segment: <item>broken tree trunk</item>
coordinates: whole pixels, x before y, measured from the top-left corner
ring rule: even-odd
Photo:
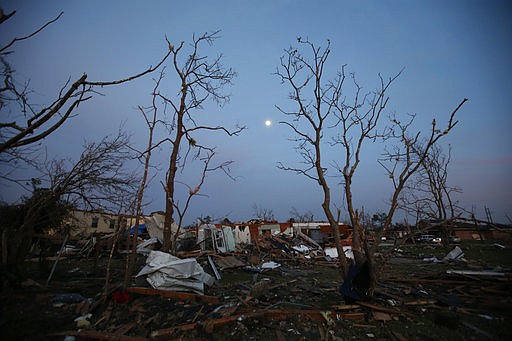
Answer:
[[[60,258],[65,248],[67,241],[69,237],[69,230],[66,234],[60,249],[56,259],[53,265],[50,273],[45,285],[45,287],[47,287],[53,275]]]

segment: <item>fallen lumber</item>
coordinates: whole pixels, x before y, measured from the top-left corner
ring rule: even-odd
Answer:
[[[459,280],[434,279],[415,278],[384,278],[386,279],[381,279],[382,282],[394,282],[413,283],[417,284],[422,283],[440,284],[438,285],[446,284],[464,284],[468,282],[468,278],[462,278]]]
[[[104,331],[88,330],[80,330],[78,331],[72,330],[68,331],[53,333],[49,334],[49,336],[76,336],[87,339],[102,340],[107,340],[130,341],[147,341],[148,339],[144,337],[140,336],[134,336],[118,335],[113,333],[109,333]]]
[[[373,314],[373,319],[376,321],[380,321],[384,322],[391,321],[392,319],[391,315],[387,313],[378,311],[374,311]]]
[[[484,271],[464,270],[446,270],[447,275],[448,274],[466,275],[475,276],[485,276],[500,277],[504,277],[506,273],[494,271]]]
[[[177,332],[181,332],[201,328],[207,333],[212,333],[215,327],[250,318],[261,317],[274,320],[282,320],[287,319],[291,315],[304,315],[315,321],[325,321],[325,316],[329,316],[332,318],[355,321],[364,321],[365,317],[365,313],[360,312],[348,313],[343,313],[327,310],[315,310],[293,309],[289,310],[283,309],[274,309],[270,310],[266,309],[261,309],[259,310],[244,311],[235,315],[214,319],[208,319],[202,322],[192,323],[158,330],[151,332],[151,337],[155,338],[173,335]]]
[[[378,305],[373,304],[366,302],[361,301],[357,301],[356,303],[362,306],[373,309],[374,310],[388,313],[402,315],[409,316],[413,317],[414,315],[409,313],[400,311],[400,310],[388,308]]]
[[[263,311],[259,312],[251,312],[244,314],[239,314],[231,316],[214,319],[210,319],[203,322],[194,323],[177,326],[158,330],[152,332],[150,337],[155,338],[172,335],[180,331],[186,331],[193,330],[199,327],[203,328],[207,333],[212,333],[215,327],[231,323],[236,321],[240,319],[256,317],[265,315]]]
[[[406,301],[402,304],[407,305],[427,305],[434,304],[438,301],[435,299],[418,299],[416,300],[410,301]]]
[[[358,305],[332,305],[331,308],[335,310],[351,310],[356,309],[361,307]]]
[[[137,326],[137,322],[132,322],[120,326],[112,333],[115,335],[121,336],[127,333],[132,329]]]
[[[145,295],[160,296],[164,297],[169,298],[197,301],[202,301],[206,303],[216,304],[219,303],[219,298],[215,296],[202,295],[193,293],[173,291],[153,289],[154,288],[134,287],[130,287],[125,290],[130,293],[135,293]]]
[[[296,309],[275,309],[271,310],[265,310],[265,316],[268,318],[276,319],[278,320],[289,315],[305,315],[313,320],[318,321],[323,321],[325,318],[325,314],[336,317],[337,319],[348,320],[354,320],[361,321],[365,319],[365,313],[359,312],[345,313],[341,313],[337,311],[325,310]]]

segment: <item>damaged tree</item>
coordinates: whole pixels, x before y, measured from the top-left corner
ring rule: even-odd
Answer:
[[[416,221],[418,222],[423,220],[432,221],[437,225],[443,225],[443,231],[442,240],[446,247],[450,231],[448,228],[452,221],[460,217],[463,211],[464,211],[453,198],[453,194],[462,192],[460,188],[448,185],[448,170],[451,159],[451,145],[446,155],[440,146],[434,145],[429,152],[418,171],[410,183],[405,188],[399,199],[399,208],[409,214],[416,215]]]
[[[41,182],[36,179],[32,179],[32,194],[30,197],[22,198],[22,202],[17,205],[4,205],[0,206],[0,214],[2,218],[1,235],[2,242],[1,246],[2,262],[13,273],[18,274],[20,269],[18,267],[27,254],[31,246],[32,238],[32,234],[37,233],[43,233],[53,227],[58,226],[68,213],[70,206],[60,199],[54,196],[50,189],[40,187]]]
[[[39,151],[38,146],[45,138],[58,129],[71,117],[77,114],[77,110],[80,104],[91,99],[96,92],[95,88],[122,84],[139,78],[158,69],[170,55],[170,51],[154,66],[140,73],[122,79],[111,81],[89,81],[85,73],[73,82],[69,81],[58,90],[56,97],[47,104],[41,105],[34,105],[29,96],[33,91],[29,88],[29,81],[21,82],[15,79],[15,71],[7,58],[14,53],[13,46],[32,38],[61,17],[62,11],[57,17],[47,22],[39,28],[31,33],[22,37],[16,37],[4,46],[0,47],[1,76],[3,85],[0,89],[0,161],[6,165],[14,168],[19,167],[20,162],[29,162],[35,158],[35,152]],[[0,19],[0,25],[12,19],[16,11],[6,15],[1,11],[2,15]],[[10,176],[9,171],[2,175],[2,178],[22,184],[23,183]]]
[[[201,34],[198,38],[194,34],[188,55],[183,41],[176,48],[168,41],[169,48],[173,55],[173,66],[179,81],[179,91],[177,97],[164,96],[159,92],[159,96],[172,113],[167,125],[170,137],[158,143],[170,142],[171,146],[168,169],[164,186],[166,202],[163,236],[163,251],[175,251],[177,236],[171,236],[171,225],[175,219],[174,211],[178,212],[180,223],[188,207],[191,197],[199,193],[207,172],[221,168],[225,173],[229,173],[228,167],[231,162],[223,163],[215,167],[211,167],[210,163],[214,154],[214,149],[200,144],[198,140],[201,133],[209,131],[219,131],[231,136],[237,136],[244,128],[238,127],[232,131],[221,125],[214,126],[199,124],[193,116],[194,111],[202,109],[209,99],[221,106],[229,101],[230,95],[222,93],[223,88],[231,83],[236,74],[231,68],[225,68],[222,64],[222,54],[213,59],[201,55],[200,50],[207,45],[211,46],[218,37],[218,32]],[[192,159],[203,162],[202,174],[199,183],[196,187],[190,187],[183,208],[178,211],[179,203],[176,188],[178,171],[186,166],[190,155]]]
[[[454,116],[468,99],[464,98],[452,112],[444,129],[439,128],[435,119],[432,120],[430,132],[427,138],[422,140],[420,131],[413,133],[411,126],[416,116],[412,115],[405,124],[395,118],[391,119],[394,124],[392,136],[397,143],[391,149],[387,150],[379,162],[386,171],[393,184],[394,190],[383,232],[391,226],[393,215],[400,205],[400,198],[404,197],[402,192],[410,182],[414,174],[420,177],[425,176],[427,180],[430,193],[434,198],[435,205],[440,216],[446,218],[445,201],[449,202],[451,214],[455,215],[455,207],[450,195],[456,189],[448,187],[446,183],[449,160],[442,157],[440,148],[436,143],[453,129],[458,122]],[[421,171],[426,172],[422,176]]]
[[[360,162],[360,156],[365,142],[386,141],[390,140],[399,141],[380,162],[385,168],[393,182],[394,190],[381,232],[384,233],[390,226],[398,204],[399,195],[410,178],[424,163],[429,153],[438,140],[450,132],[457,123],[454,116],[467,99],[464,99],[451,114],[446,128],[441,131],[433,120],[430,134],[424,143],[420,138],[421,132],[411,133],[412,118],[406,125],[394,118],[389,125],[379,124],[389,99],[386,92],[401,72],[386,80],[379,75],[380,84],[375,91],[363,94],[353,74],[350,76],[353,86],[352,91],[345,86],[346,74],[344,65],[333,80],[323,81],[324,71],[330,51],[330,41],[325,48],[317,47],[313,43],[299,38],[298,43],[311,53],[310,59],[296,48],[286,49],[277,72],[282,81],[290,85],[292,89],[289,97],[298,107],[292,111],[277,108],[291,119],[282,123],[291,128],[294,134],[292,141],[297,143],[296,148],[305,166],[301,167],[291,167],[279,164],[279,168],[301,174],[319,183],[324,193],[323,209],[329,222],[335,233],[335,238],[344,275],[348,273],[347,261],[343,254],[337,230],[337,224],[330,207],[330,187],[327,181],[328,166],[322,160],[324,141],[340,151],[340,161],[334,160],[329,166],[336,171],[332,176],[342,173],[344,197],[353,229],[353,251],[356,265],[366,267],[369,274],[369,286],[364,290],[363,295],[372,295],[376,283],[379,270],[373,256],[374,250],[368,245],[365,231],[361,225],[361,214],[353,203],[352,181]]]
[[[351,103],[346,98],[346,90],[342,87],[345,77],[345,71],[343,67],[335,80],[335,88],[332,98],[333,113],[337,120],[335,127],[339,132],[332,140],[332,144],[341,147],[341,163],[335,167],[343,176],[343,189],[348,212],[353,229],[353,252],[356,264],[361,264],[365,262],[362,249],[367,246],[360,244],[366,240],[364,235],[365,231],[361,226],[362,216],[353,203],[352,182],[360,163],[362,147],[364,142],[368,141],[372,142],[378,139],[386,140],[390,133],[389,129],[378,130],[378,124],[389,99],[387,92],[392,83],[399,77],[400,73],[386,80],[379,75],[380,84],[375,91],[363,94],[361,88],[352,73],[351,78],[354,88],[354,92]]]
[[[126,133],[120,132],[116,135],[105,138],[97,143],[87,143],[78,161],[64,160],[52,160],[41,166],[46,173],[44,182],[47,186],[34,192],[33,199],[26,202],[27,206],[23,216],[17,225],[2,226],[2,234],[6,247],[2,247],[3,260],[14,272],[18,272],[20,264],[28,253],[33,235],[37,228],[41,218],[51,213],[48,208],[57,205],[66,205],[66,207],[99,208],[110,211],[119,206],[119,199],[124,197],[133,192],[137,181],[133,173],[125,172],[125,162],[131,158],[127,148],[128,140]],[[54,219],[51,227],[57,227],[59,222]]]
[[[290,215],[291,215],[290,221],[292,220],[295,222],[305,223],[306,222],[313,222],[314,220],[314,213],[313,213],[309,210],[305,212],[301,213],[296,209],[298,208],[292,207],[290,211]]]
[[[15,261],[15,254],[24,255],[27,247],[21,246],[33,232],[33,220],[48,203],[61,200],[76,200],[80,197],[85,207],[97,207],[104,204],[107,197],[111,199],[126,187],[131,179],[123,178],[119,166],[124,164],[126,155],[120,152],[127,142],[127,138],[121,134],[111,139],[89,144],[78,162],[70,167],[70,161],[63,160],[46,163],[42,166],[42,162],[37,160],[44,139],[62,126],[71,117],[78,114],[77,110],[80,104],[91,99],[99,87],[112,86],[130,82],[156,70],[172,55],[169,49],[165,55],[154,67],[151,66],[144,71],[121,79],[110,81],[89,81],[85,73],[73,82],[68,80],[47,104],[34,104],[30,97],[33,90],[29,88],[29,81],[16,80],[16,74],[9,59],[15,52],[14,47],[33,38],[47,27],[59,20],[63,13],[59,15],[27,35],[12,38],[6,45],[0,47],[0,58],[3,85],[0,89],[0,161],[4,167],[0,176],[4,180],[14,182],[27,189],[24,179],[19,179],[16,172],[20,166],[25,164],[34,169],[46,169],[50,183],[50,187],[39,201],[30,207],[21,224],[4,235],[3,243],[14,249],[7,252],[8,247],[4,245],[3,250],[7,262]],[[0,9],[0,25],[12,19],[16,11],[6,14]],[[102,178],[109,173],[111,178]],[[111,161],[103,159],[111,156]],[[117,165],[109,162],[116,161]]]
[[[323,210],[329,223],[332,228],[340,261],[341,270],[344,276],[348,271],[348,260],[343,250],[338,227],[339,219],[335,218],[331,202],[331,190],[327,180],[327,170],[323,156],[322,146],[325,140],[325,131],[333,122],[333,108],[332,97],[337,88],[341,88],[344,78],[340,78],[337,86],[333,83],[326,86],[322,85],[324,68],[330,52],[329,45],[324,49],[316,47],[311,43],[298,38],[298,43],[310,49],[312,56],[311,61],[297,49],[289,47],[281,58],[276,74],[280,78],[282,83],[288,83],[291,87],[289,98],[297,104],[297,108],[289,112],[277,106],[278,110],[289,117],[289,121],[279,122],[291,128],[295,136],[292,141],[297,143],[296,149],[305,165],[300,167],[291,167],[279,163],[277,168],[295,172],[317,182],[322,189],[324,195],[322,205]]]
[[[266,208],[263,207],[256,204],[254,204],[253,207],[253,213],[257,219],[266,222],[270,222],[275,221],[275,217],[272,209]]]
[[[152,102],[151,106],[146,108],[139,106],[138,108],[142,115],[148,129],[148,143],[145,151],[141,152],[137,152],[139,161],[143,162],[144,167],[141,182],[137,191],[135,214],[135,229],[133,237],[131,253],[127,260],[124,283],[124,286],[127,287],[129,283],[129,279],[132,274],[134,265],[136,260],[136,253],[138,233],[141,218],[143,213],[142,210],[144,195],[147,184],[151,158],[154,146],[153,140],[156,126],[159,121],[157,101],[158,97],[157,91],[164,76],[165,66],[160,72],[158,79],[155,80],[155,86],[152,93]]]

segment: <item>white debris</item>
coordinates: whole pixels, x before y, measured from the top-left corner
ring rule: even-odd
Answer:
[[[302,253],[306,253],[310,251],[310,248],[302,244],[297,246],[293,246],[293,249],[297,251]]]
[[[426,262],[431,262],[436,263],[441,262],[436,258],[438,257],[429,257],[427,258],[423,258],[423,261]]]
[[[263,263],[261,266],[262,269],[273,269],[278,267],[282,265],[281,264],[271,261],[269,262]]]
[[[497,277],[501,277],[505,276],[505,273],[501,272],[491,271],[484,271],[464,270],[447,270],[446,273],[449,274],[469,275],[469,276],[473,275],[474,276],[486,276]]]
[[[149,254],[152,250],[147,247],[160,241],[157,239],[159,238],[153,237],[149,239],[148,239],[141,243],[137,245],[137,249],[136,252],[138,253],[145,254],[145,255]]]
[[[459,259],[464,257],[464,253],[459,246],[455,246],[455,248],[446,255],[443,259],[445,261],[454,260]]]
[[[137,277],[147,275],[147,280],[153,288],[164,290],[190,291],[202,294],[204,293],[204,284],[211,286],[214,282],[214,278],[204,271],[200,264],[198,264],[195,258],[190,258],[182,259],[160,251],[151,251],[146,261],[146,265],[137,275]]]
[[[326,247],[328,248],[324,248],[324,251],[325,255],[334,258],[338,258],[338,252],[336,247]],[[345,252],[346,257],[353,259],[354,259],[354,257],[351,246],[343,246],[344,254]]]

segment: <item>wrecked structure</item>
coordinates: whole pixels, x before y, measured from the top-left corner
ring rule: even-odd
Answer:
[[[251,221],[246,223],[224,224],[208,224],[210,229],[215,227],[224,231],[223,234],[227,234],[232,235],[236,246],[240,245],[257,244],[261,237],[267,238],[276,235],[283,235],[289,237],[301,237],[308,240],[312,244],[318,246],[332,243],[332,228],[325,222],[310,222],[306,223],[286,222],[282,223],[274,222],[267,222]],[[339,224],[340,235],[344,237],[346,245],[351,245],[350,237],[352,231],[351,227],[345,224]],[[198,232],[203,229],[205,225],[198,226]],[[227,230],[228,226],[231,230],[231,234]],[[203,239],[198,237],[198,242]]]
[[[460,218],[457,218],[444,221],[434,220],[424,221],[420,221],[416,227],[416,231],[423,233],[427,233],[440,237],[445,237],[457,240],[495,240],[508,241],[512,240],[512,226],[510,225],[495,223],[491,221],[485,221],[474,219]]]
[[[192,235],[195,241],[192,248],[180,251],[173,255],[159,251],[158,237],[140,240],[137,248],[138,262],[127,286],[116,285],[125,268],[124,255],[114,253],[113,283],[104,294],[90,295],[94,278],[103,279],[100,272],[93,272],[87,268],[88,259],[82,255],[73,262],[72,256],[58,266],[64,271],[55,275],[55,296],[34,295],[35,301],[45,297],[51,300],[52,312],[64,316],[68,310],[72,314],[67,325],[61,324],[51,330],[51,336],[76,336],[81,339],[127,340],[168,339],[172,338],[237,340],[244,339],[308,339],[329,340],[371,338],[400,340],[425,339],[433,325],[447,333],[454,329],[465,337],[476,334],[483,338],[499,338],[504,334],[484,323],[504,324],[510,320],[502,313],[512,309],[512,299],[509,291],[512,275],[508,263],[492,267],[480,260],[485,252],[498,252],[505,261],[512,250],[509,244],[481,244],[475,241],[473,250],[467,244],[453,245],[448,250],[439,245],[423,243],[403,245],[377,245],[379,251],[390,252],[389,268],[380,279],[373,297],[368,300],[352,295],[352,301],[344,290],[335,255],[330,254],[329,229],[324,236],[318,233],[329,226],[324,223],[278,223],[252,222],[232,225],[203,224],[194,229],[184,229],[184,235]],[[436,324],[448,314],[457,314],[457,322],[447,331]],[[339,227],[346,239],[351,235],[350,227]],[[440,339],[457,339],[452,334],[435,334]],[[157,218],[153,219],[156,229],[164,221]],[[72,280],[67,288],[63,283],[63,276]],[[98,293],[104,290],[101,281],[97,283]],[[474,319],[485,321],[479,325]],[[38,285],[29,281],[26,285]]]
[[[145,254],[145,263],[123,295],[116,291],[104,305],[104,310],[83,309],[82,317],[90,322],[87,328],[81,326],[53,334],[62,336],[97,337],[104,339],[163,339],[175,338],[194,339],[209,338],[232,340],[257,338],[336,340],[340,338],[421,339],[436,322],[439,339],[451,337],[437,321],[442,319],[428,320],[431,315],[445,316],[462,310],[460,321],[449,327],[464,336],[476,334],[483,338],[495,338],[496,331],[485,324],[488,320],[500,323],[503,318],[500,312],[512,307],[512,299],[506,290],[512,278],[509,270],[481,265],[470,257],[476,253],[463,246],[456,246],[448,253],[440,247],[424,244],[403,246],[392,251],[390,263],[391,269],[381,278],[371,301],[356,299],[349,301],[340,290],[341,281],[336,260],[325,255],[325,250],[318,246],[298,227],[289,226],[281,232],[272,234],[266,233],[267,227],[258,230],[257,239],[248,243],[234,243],[235,227],[204,224],[197,230],[199,245],[204,244],[204,249],[178,253],[177,257],[153,249]],[[495,250],[509,254],[511,248],[503,246]],[[475,323],[473,318],[480,318],[484,324]],[[393,326],[408,325],[406,329]],[[470,313],[473,319],[466,319]],[[426,254],[431,250],[436,254]]]
[[[114,232],[117,228],[122,227],[122,228],[135,225],[136,216],[131,216],[112,213],[101,210],[96,210],[88,211],[75,209],[70,211],[68,217],[62,222],[62,226],[68,227],[72,238],[76,238],[87,237],[94,234],[109,234]],[[143,222],[144,218],[139,220]]]

